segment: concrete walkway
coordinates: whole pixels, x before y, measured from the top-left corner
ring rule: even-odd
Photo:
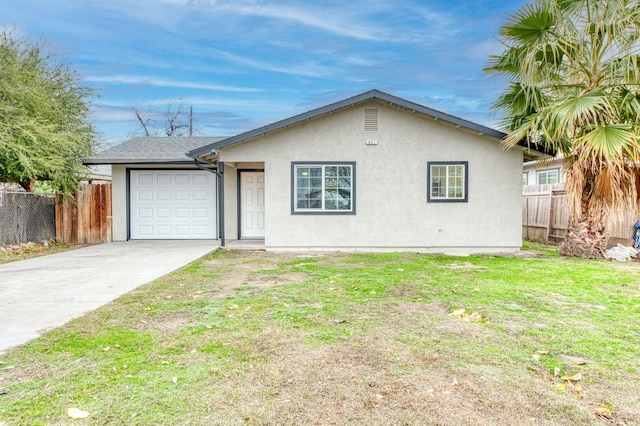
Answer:
[[[74,317],[78,317],[138,287],[185,265],[216,249],[219,241],[130,241],[103,244],[6,264],[0,265],[0,353],[11,347],[22,344],[39,336],[42,331],[62,325]]]

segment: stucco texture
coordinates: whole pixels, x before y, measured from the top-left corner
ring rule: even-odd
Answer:
[[[228,238],[238,237],[237,217],[237,174],[232,171],[263,163],[265,174],[265,245],[266,249],[377,250],[410,250],[431,252],[492,252],[517,250],[521,245],[521,193],[522,153],[516,150],[506,151],[500,147],[499,140],[376,101],[370,101],[304,122],[291,127],[220,150],[219,159],[229,165],[225,170],[225,232]],[[291,163],[300,161],[352,161],[356,163],[355,215],[292,215],[291,196]],[[432,161],[468,162],[468,202],[439,203],[427,201],[427,163]],[[364,131],[364,108],[377,108],[379,112],[379,126],[376,132]],[[377,145],[367,145],[366,140],[377,140]]]

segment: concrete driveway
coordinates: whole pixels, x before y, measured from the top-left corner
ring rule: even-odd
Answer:
[[[103,244],[6,264],[0,265],[0,353],[11,347],[22,344],[40,335],[43,331],[62,325],[74,317],[78,317],[140,286],[181,267],[216,249],[219,241],[130,241]]]

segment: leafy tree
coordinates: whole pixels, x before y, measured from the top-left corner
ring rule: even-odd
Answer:
[[[638,206],[640,183],[638,176],[640,153],[640,0],[537,0],[524,6],[507,20],[498,33],[505,50],[499,55],[491,57],[485,71],[494,76],[506,77],[510,84],[494,105],[495,110],[502,114],[502,126],[508,133],[505,143],[508,148],[522,141],[547,147],[563,154],[570,214],[570,227],[560,248],[562,254],[586,257],[602,257],[606,242],[604,225],[607,215],[636,210]]]
[[[78,74],[62,63],[52,54],[46,51],[46,47],[42,42],[36,43],[25,37],[16,35],[14,31],[0,29],[0,180],[17,182],[27,189],[34,180],[49,180],[61,194],[69,195],[76,189],[78,178],[86,174],[86,169],[82,164],[81,159],[94,153],[95,131],[87,119],[90,112],[88,100],[93,94],[92,89],[82,85]]]

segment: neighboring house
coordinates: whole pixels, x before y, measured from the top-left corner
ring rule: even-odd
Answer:
[[[522,181],[523,185],[550,185],[565,182],[564,174],[562,166],[563,161],[563,157],[559,155],[555,157],[541,161],[528,161],[523,164]]]
[[[88,167],[89,171],[87,178],[83,181],[91,183],[109,183],[111,180],[111,168],[107,165],[94,165]]]
[[[267,250],[341,250],[447,252],[493,252],[518,250],[521,245],[521,176],[523,159],[532,160],[546,155],[542,152],[522,147],[505,151],[500,145],[504,133],[374,90],[229,138],[135,138],[87,160],[87,164],[111,164],[113,184],[113,239],[219,238],[223,244],[230,239],[262,239]]]

